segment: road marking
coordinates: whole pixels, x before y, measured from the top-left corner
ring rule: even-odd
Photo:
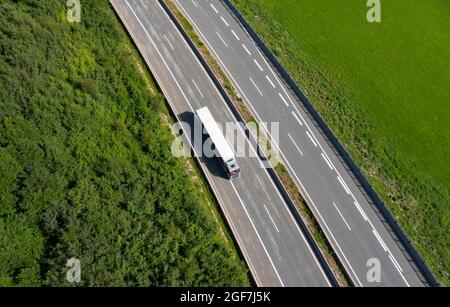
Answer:
[[[322,157],[330,168],[332,171],[333,169],[333,168],[329,161],[328,160],[322,152],[321,155]]]
[[[261,96],[263,96],[263,94],[257,86],[251,77],[250,76],[250,80]]]
[[[341,212],[338,208],[334,202],[333,204],[334,206],[337,211],[346,225],[350,231],[352,231],[349,225]]]
[[[170,42],[166,35],[164,33],[164,37],[167,42],[173,51],[174,50],[175,50],[173,46]]]
[[[141,26],[144,31],[152,44],[156,50],[163,62],[173,79],[177,85],[183,96],[191,109],[192,110],[194,110],[188,99],[186,95],[169,66],[161,53],[159,49],[149,34],[137,15],[127,0],[126,1],[126,2],[128,6]]]
[[[231,31],[237,40],[240,41],[240,39],[238,35],[237,35],[233,29],[231,29]]]
[[[266,211],[269,216],[270,219],[273,224],[274,227],[279,234],[279,230],[277,226],[276,225],[276,224],[273,219],[267,208],[265,204],[263,204],[264,207]]]
[[[248,54],[249,55],[251,56],[251,53],[248,49],[245,44],[242,44],[243,47]]]
[[[298,118],[294,111],[292,111],[292,114],[297,121],[300,125],[300,126],[304,126],[303,125],[302,121]]]
[[[398,264],[395,260],[395,258],[389,254],[389,258],[394,265],[397,270],[400,274],[400,275],[407,286],[408,287],[410,287],[409,283],[407,281],[403,275],[402,272],[402,270]]]
[[[374,228],[372,231],[374,235],[382,247],[385,252],[387,252],[387,247],[384,242],[381,238],[377,231]]]
[[[197,90],[200,94],[203,99],[204,97],[203,93],[202,93],[194,79],[192,79],[192,81],[195,86]]]
[[[295,141],[292,137],[291,134],[288,133],[288,135],[292,142],[299,152],[300,152],[301,156],[304,156],[302,151],[301,151],[299,147]]]
[[[274,84],[268,75],[266,75],[266,78],[272,86],[274,88],[276,88],[275,84]]]
[[[337,176],[337,178],[342,186],[345,190],[348,195],[350,195],[350,193],[348,189],[342,180],[340,176]]]
[[[354,203],[360,213],[365,221],[368,221],[368,218],[364,211],[363,212],[362,208],[357,201],[354,201]],[[375,229],[374,226],[373,229]]]
[[[390,256],[391,260],[400,272],[404,272],[403,271],[402,269],[398,263],[392,255],[393,254],[389,253],[389,258]]]
[[[231,182],[231,186],[232,186],[237,196],[241,203],[243,208],[246,213],[247,216],[250,221],[253,228],[258,237],[263,248],[275,272],[278,279],[283,287],[284,287],[284,284],[267,250],[264,243],[259,234],[255,226],[253,221],[250,216],[245,205],[242,200],[236,188],[235,187],[233,182]]]
[[[307,196],[319,217],[327,229],[328,232],[332,238],[347,264],[360,287],[362,284],[348,259],[323,218],[314,202],[301,181],[293,170],[283,153],[279,148],[275,141],[274,143],[280,153],[293,173],[293,174],[296,179],[300,184],[302,189]],[[259,119],[261,122],[261,119],[250,102],[250,101],[227,67],[213,47],[197,25],[189,15],[183,7],[178,0],[176,0],[178,4],[180,4],[183,11],[194,26],[202,38],[204,40],[227,73],[237,87],[240,92],[243,96],[245,100],[249,102],[250,107],[254,113]],[[295,221],[291,213],[288,208],[288,212],[300,234],[305,241],[304,235]],[[316,257],[314,257],[323,275],[329,286],[331,285]],[[312,251],[311,247],[308,243],[309,250],[313,256],[314,254]],[[273,138],[270,133],[265,129],[268,134],[273,141]],[[180,32],[179,34],[182,39],[183,37]],[[281,197],[280,193],[277,189],[277,191],[280,197]],[[286,90],[281,86],[281,82],[280,85],[285,92]],[[275,184],[271,181],[272,185]],[[285,204],[286,208],[287,206],[286,202]],[[211,80],[209,81],[213,84]]]
[[[307,246],[309,251],[313,257],[325,280],[329,286],[332,286],[322,267],[314,253],[311,247],[293,216],[287,204],[284,200],[279,191],[272,180],[269,180],[277,193],[298,232]],[[231,116],[233,113],[221,95],[218,89],[214,84],[212,80],[194,53],[173,21],[171,21],[172,27],[174,28],[185,45],[199,65],[218,95],[220,96],[222,102]],[[196,24],[192,19],[178,0],[176,0],[179,5],[204,40],[210,47],[212,51],[228,73],[231,78],[247,101],[249,101],[242,90],[217,53],[209,42]],[[343,255],[346,262],[355,276],[359,284],[362,285],[352,267],[327,225],[325,224],[334,241]],[[295,173],[294,174],[308,198],[312,201],[313,205],[317,210],[313,201],[303,185]],[[169,19],[171,18],[159,3],[159,7],[163,14]],[[256,149],[252,146],[250,141],[247,140],[253,153],[257,156]],[[192,111],[193,109],[183,91],[182,91],[183,95]],[[241,126],[239,126],[241,133],[245,134]],[[268,178],[270,177],[266,168],[265,173]],[[279,149],[278,143],[274,142],[275,146]],[[321,214],[317,211],[321,220],[323,221]],[[258,113],[255,112],[256,116],[260,119]],[[139,21],[139,19],[136,15],[133,10],[133,13]],[[270,135],[269,131],[265,128],[266,132]],[[127,0],[126,3],[131,8]],[[264,167],[261,161],[261,167]],[[280,152],[283,156],[285,155],[281,152]],[[143,26],[140,20],[141,26]],[[172,76],[174,78],[173,73]],[[179,86],[178,81],[177,84]]]
[[[220,35],[217,31],[216,33],[219,37],[225,46],[228,47],[227,43],[225,41]]]
[[[197,3],[193,0],[191,0],[195,7],[198,7]]]
[[[306,131],[306,133],[311,141],[314,145],[315,147],[319,146],[317,144],[309,132],[310,131]]]
[[[253,59],[254,63],[257,65],[261,72],[262,70],[263,72],[263,69],[256,59]]]
[[[354,271],[352,266],[348,260],[334,237],[333,233],[331,232],[317,208],[300,180],[299,180],[297,175],[293,171],[293,175],[296,177],[302,188],[305,192],[310,200],[320,218],[323,222],[333,240],[342,254],[344,258],[350,269],[354,275],[359,285],[362,286],[362,284],[359,279],[357,274]],[[246,99],[246,100],[250,102],[247,98],[237,82],[236,81],[233,76],[220,58],[217,53],[196,24],[189,15],[183,7],[181,8],[186,14],[190,20],[202,37],[207,44],[208,44],[218,60],[219,60],[242,94]],[[272,69],[272,72],[275,76],[276,80],[279,82],[280,86],[286,94],[286,90],[281,83],[278,77],[274,73]],[[251,104],[249,105],[253,110],[258,118],[260,117],[256,112]],[[293,170],[291,166],[290,166],[288,160],[287,162],[292,172]],[[287,96],[292,103],[291,96],[287,95]],[[285,158],[283,152],[280,151],[281,155]],[[310,129],[306,121],[305,123],[310,131]],[[298,112],[298,109],[294,103],[294,106]],[[350,191],[350,194],[354,197]],[[180,4],[178,0],[176,1]]]
[[[229,25],[226,20],[225,20],[223,16],[220,17],[224,24],[228,27],[229,27]]]
[[[174,75],[171,71],[167,63],[151,37],[150,36],[140,20],[131,6],[126,0],[126,3],[139,23],[156,50],[173,79],[177,85],[187,103],[192,111],[194,111],[192,106],[180,85]],[[250,260],[248,265],[253,269],[254,275],[260,285],[262,285],[257,272],[254,268],[253,264]],[[187,140],[191,147],[195,152],[195,146],[194,148],[189,138]],[[250,256],[248,255],[245,249],[243,251],[244,255],[247,255],[247,259],[251,260]],[[230,220],[231,225],[235,230],[235,226],[232,220]],[[237,236],[236,238],[238,242],[241,242],[241,238]],[[224,207],[224,210],[229,217],[227,208]],[[159,82],[160,85],[164,91],[163,83]],[[144,57],[148,60],[147,56],[144,53]],[[176,116],[179,122],[181,122],[177,115]],[[213,184],[212,188],[215,190],[215,186]],[[155,77],[159,80],[158,76]],[[206,172],[206,176],[210,176],[207,174]],[[151,67],[152,65],[148,62]],[[277,274],[277,275],[279,279],[279,275]],[[167,91],[164,92],[168,93]],[[215,194],[219,195],[218,193]],[[176,108],[173,109],[176,110]]]
[[[218,13],[218,11],[212,3],[210,5],[213,9],[215,12],[216,13]]]
[[[281,93],[278,93],[279,97],[280,97],[287,107],[289,107],[289,105],[287,101],[285,99]]]
[[[142,1],[144,0],[140,0],[141,4],[143,5],[146,10],[148,10],[148,9],[144,2]]]
[[[214,48],[202,32],[195,22],[190,16],[178,0],[177,3],[180,4],[181,8],[190,21],[196,29],[202,38],[210,48],[213,53],[218,60],[226,71],[240,92],[247,101],[250,102],[245,93],[241,88],[231,73]],[[357,275],[354,271],[353,268],[331,232],[327,225],[326,226],[333,239],[334,243],[335,242],[355,277],[359,285],[363,286],[362,285]],[[287,205],[286,202],[283,201],[285,208],[295,225],[299,233],[305,242],[307,242],[305,237],[302,231],[301,231]],[[324,277],[324,278],[330,287],[331,284],[313,252],[309,243],[307,245],[310,252],[312,254]],[[315,208],[321,220],[324,221],[323,217],[321,216],[316,207],[310,196],[296,174],[294,172],[294,175],[298,181]],[[276,187],[273,181],[270,181],[274,187],[277,193],[281,200],[283,199],[280,193]],[[255,115],[259,118],[258,114],[250,103],[250,107],[252,108]],[[180,32],[178,31],[180,38],[184,40]],[[275,146],[279,149],[279,145],[274,142]],[[211,79],[209,79],[212,85],[214,85]],[[269,136],[270,132],[265,129]],[[184,43],[189,47],[187,42]],[[283,156],[285,155],[281,152],[280,152]],[[250,148],[254,151],[253,147]],[[217,93],[218,91],[217,87],[216,89]],[[194,52],[191,50],[192,54]]]

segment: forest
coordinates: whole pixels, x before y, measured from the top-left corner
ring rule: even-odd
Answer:
[[[250,284],[248,270],[232,243],[221,236],[220,225],[208,214],[204,201],[193,184],[185,161],[172,156],[170,147],[173,137],[163,118],[170,118],[162,93],[149,89],[144,72],[138,68],[138,54],[107,0],[83,0],[80,23],[67,22],[65,0],[2,0],[0,8],[0,286],[73,286],[66,281],[67,261],[71,258],[80,259],[81,268],[81,286],[246,286]]]

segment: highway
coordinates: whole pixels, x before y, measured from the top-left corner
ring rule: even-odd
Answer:
[[[331,286],[331,282],[291,213],[286,203],[265,168],[262,168],[260,158],[256,157],[254,146],[249,145],[255,157],[238,157],[238,163],[243,171],[241,177],[232,181],[225,179],[217,161],[213,159],[199,158],[200,163],[211,186],[220,204],[227,221],[258,286]],[[193,124],[193,113],[202,107],[207,106],[217,121],[223,125],[227,122],[237,122],[228,106],[202,65],[158,1],[152,0],[112,0],[110,1],[141,53],[163,92],[178,120],[183,123],[184,131],[189,131]],[[185,137],[192,143],[192,137],[185,133]],[[244,138],[244,132],[238,129],[238,133]]]
[[[237,21],[220,0],[175,0],[182,12],[186,16],[227,75],[258,121],[280,123],[280,136],[278,147],[283,161],[320,225],[341,262],[355,286],[424,286],[416,267],[402,251],[401,247],[390,233],[380,217],[359,188],[351,175],[337,155],[280,77],[273,69],[241,24]],[[380,264],[380,281],[367,278],[369,270],[377,260]]]

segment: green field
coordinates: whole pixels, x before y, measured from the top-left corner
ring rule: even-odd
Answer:
[[[222,232],[223,221],[213,218],[214,201],[192,159],[176,159],[171,153],[170,116],[163,97],[151,84],[149,75],[108,1],[82,0],[82,18],[80,23],[69,24],[66,20],[65,1],[53,0],[28,1],[2,0],[0,6],[0,286],[71,286],[66,280],[66,261],[73,257],[81,260],[81,286],[248,286],[250,282],[247,268],[235,249],[227,234]]]
[[[366,19],[366,1],[299,0],[232,0],[289,71],[363,170],[399,220],[439,279],[446,285],[450,285],[450,105],[450,2],[443,0],[417,1],[382,1],[382,23],[368,23]]]

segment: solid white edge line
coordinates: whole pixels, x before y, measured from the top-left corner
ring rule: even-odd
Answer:
[[[233,182],[231,182],[231,185],[233,188],[240,201],[247,216],[250,221],[253,228],[258,237],[265,252],[274,270],[279,281],[284,288],[284,284],[267,250],[263,241],[260,236],[258,231],[251,218],[246,207],[241,198],[236,188],[235,187]]]
[[[245,100],[249,102],[249,106],[251,107],[261,123],[262,121],[258,114],[254,109],[249,100],[223,62],[197,25],[192,19],[185,9],[181,4],[179,0],[175,0],[188,19],[191,23],[215,56],[218,61],[219,61],[241,93],[244,96]],[[328,278],[314,253],[313,252],[311,247],[305,237],[303,233],[300,229],[288,207],[277,188],[272,180],[269,180],[274,187],[286,208],[298,231],[307,245],[311,254],[315,260],[318,266],[321,271],[326,282],[331,286],[331,284]],[[362,286],[362,284],[353,269],[353,268],[340,247],[337,242],[327,225],[325,224],[330,234],[333,238],[347,263],[355,277],[359,285]],[[319,215],[321,220],[325,223],[323,218],[318,211],[311,198],[303,185],[295,173],[294,175],[307,195],[313,204],[316,211]],[[190,48],[179,31],[177,30],[180,37],[185,43],[188,48]],[[218,90],[214,85],[211,79],[209,78],[210,82],[214,87],[219,94],[220,94]],[[222,102],[224,103],[226,108],[231,112],[228,106],[222,98]],[[280,151],[284,158],[285,159],[292,171],[292,168],[286,160],[283,153]],[[268,130],[264,127],[266,131],[271,137],[272,141],[273,139]],[[273,142],[275,146],[279,149],[278,143]],[[251,146],[250,146],[253,151],[256,155],[256,150]],[[265,175],[269,176],[266,169]],[[190,50],[192,54],[194,54],[192,50]],[[197,57],[196,60],[200,63]],[[206,75],[206,72],[203,67],[203,69]],[[164,12],[166,15],[168,14]]]
[[[263,285],[257,272],[251,261],[252,258],[250,257],[245,249],[242,249],[242,251],[252,272],[252,274],[256,280],[257,284]],[[127,0],[125,1],[146,33],[152,42],[152,40],[143,26],[139,18],[131,7]],[[156,78],[163,91],[169,96],[165,97],[170,97],[169,93],[164,87],[164,82],[163,84],[155,73],[155,78]],[[211,178],[207,172],[204,174],[209,178],[211,183],[211,187],[216,191],[216,195],[221,199],[220,195],[217,190]],[[234,233],[238,233],[232,219],[230,218],[226,220],[228,220]],[[190,108],[193,112],[192,106],[187,98],[184,94],[184,91],[180,88],[181,92],[183,93],[184,97]],[[142,53],[147,63],[151,68],[152,66],[145,53]],[[244,246],[241,241],[240,237],[235,235],[236,240],[240,243],[240,246]],[[165,61],[160,52],[158,48],[154,45],[158,53],[163,61]],[[223,208],[226,215],[231,216],[225,206],[221,208]],[[195,149],[192,144],[188,138],[186,139],[195,153]],[[171,74],[176,83],[178,83],[173,74]],[[182,122],[178,116],[176,115],[178,122]],[[131,35],[134,39],[135,37],[134,33],[130,32]],[[177,109],[169,102],[172,106],[173,110]],[[126,20],[124,20],[125,24],[128,24]],[[138,48],[142,50],[140,46],[138,44]],[[117,6],[113,4],[114,8]],[[203,169],[205,169],[201,163]],[[198,155],[196,157],[198,160]],[[138,40],[135,41],[138,42]]]
[[[235,84],[239,89],[244,96],[245,96],[242,90],[234,79],[232,75],[218,56],[214,49],[211,45],[198,27],[186,11],[181,5],[178,0],[176,0],[179,4],[184,12],[188,17],[197,30],[205,41],[209,46],[216,56],[216,57],[222,64],[222,65],[227,71],[229,75],[233,80]],[[359,284],[362,285],[352,267],[346,258],[345,255],[340,247],[337,242],[330,230],[328,229],[330,234],[333,238],[337,245],[350,268],[354,274]],[[267,65],[274,75],[280,86],[286,94],[292,103],[291,97],[287,94],[286,90],[279,79],[275,74],[270,66],[267,62],[265,58],[263,58]],[[301,185],[306,194],[308,194],[306,190],[301,182],[294,172],[293,172],[298,181]],[[320,217],[320,215],[314,203],[309,195],[308,196],[316,210]],[[257,112],[253,108],[248,99],[246,98],[253,110],[260,120]],[[279,151],[286,162],[286,159],[280,149]],[[303,118],[303,117],[298,110],[294,103],[293,104],[299,114]],[[322,217],[321,219],[324,223],[324,225],[328,228],[328,227]],[[351,191],[349,191],[351,196],[355,199]],[[310,131],[309,126],[305,120],[305,123]],[[260,53],[259,49],[255,47],[262,56],[261,51]],[[292,167],[289,165],[291,171],[293,171]],[[335,168],[337,173],[340,175],[336,168]],[[319,146],[323,149],[319,142]],[[343,186],[346,187],[345,183]],[[313,135],[315,139],[315,135],[313,134]],[[247,49],[246,47],[243,48]]]

